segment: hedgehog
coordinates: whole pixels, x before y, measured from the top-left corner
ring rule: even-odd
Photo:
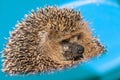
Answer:
[[[31,13],[25,17],[25,19],[17,24],[14,30],[10,33],[10,37],[6,45],[6,47],[3,51],[3,64],[2,71],[11,74],[19,74],[34,73],[51,71],[56,70],[60,70],[75,65],[93,57],[94,56],[98,55],[103,52],[103,47],[100,42],[95,38],[97,37],[92,36],[92,33],[86,22],[85,22],[81,16],[81,13],[73,8],[73,9],[64,8],[52,7],[49,6],[44,8],[39,8],[35,11],[31,11]]]

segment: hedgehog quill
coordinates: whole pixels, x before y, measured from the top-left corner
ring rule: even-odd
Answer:
[[[82,18],[80,12],[73,9],[63,8],[61,9],[57,7],[46,7],[42,9],[40,8],[36,10],[38,11],[33,11],[22,21],[17,24],[15,30],[14,30],[10,33],[10,37],[7,44],[6,43],[6,47],[3,51],[3,58],[4,58],[2,70],[7,73],[12,74],[21,74],[30,73],[45,72],[50,71],[67,68],[77,64],[87,59],[92,58],[92,57],[101,54],[104,49],[100,42],[93,36],[92,37],[92,33],[87,24]]]

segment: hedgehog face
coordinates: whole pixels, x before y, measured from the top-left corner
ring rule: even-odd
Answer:
[[[62,47],[58,50],[60,51],[59,54],[62,54],[65,59],[65,60],[70,61],[76,61],[81,59],[82,58],[83,58],[84,47],[82,45],[79,41],[81,40],[81,36],[86,34],[84,33],[83,32],[85,27],[86,29],[86,24],[79,21],[74,23],[77,24],[74,26],[78,26],[76,27],[73,26],[73,29],[70,28],[70,26],[65,26],[63,27],[67,29],[67,30],[66,32],[62,31],[58,30],[60,31],[56,31],[55,29],[50,29],[49,32],[47,41],[48,40],[49,40],[55,44],[53,45],[58,44],[59,44],[59,47]],[[59,27],[61,27],[60,25]]]
[[[59,32],[57,33],[53,31],[52,33],[52,30],[50,34],[48,34],[48,39],[46,40],[50,40],[48,41],[53,43],[51,46],[53,46],[54,43],[54,45],[56,48],[56,44],[57,46],[59,49],[58,48],[58,53],[55,54],[57,54],[64,55],[61,57],[64,57],[64,60],[69,61],[77,61],[82,59],[80,58],[83,58],[84,47],[78,42],[81,40],[80,37],[82,33],[81,34],[81,30],[77,31],[79,32],[72,32],[69,34],[67,34]],[[55,52],[54,50],[53,52]]]

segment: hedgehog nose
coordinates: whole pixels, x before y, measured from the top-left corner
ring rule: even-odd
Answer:
[[[77,45],[77,52],[78,54],[82,54],[84,51],[84,47],[81,45]]]

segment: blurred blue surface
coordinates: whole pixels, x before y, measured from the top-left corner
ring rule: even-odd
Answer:
[[[0,71],[0,80],[116,80],[120,79],[120,36],[120,23],[119,19],[120,17],[120,13],[119,0],[65,0],[62,2],[59,0],[18,0],[20,1],[14,0],[0,0],[0,51],[2,51],[5,46],[5,43],[8,41],[4,38],[8,38],[9,36],[9,31],[13,30],[14,27],[17,22],[17,21],[21,21],[24,16],[24,14],[29,14],[29,13],[31,10],[32,9],[36,10],[37,7],[43,7],[47,5],[57,5],[61,7],[62,6],[74,7],[78,10],[80,10],[82,15],[84,18],[84,20],[88,22],[90,27],[93,29],[96,29],[93,31],[95,36],[96,35],[97,35],[103,44],[106,46],[107,50],[106,54],[105,54],[98,58],[99,57],[95,57],[87,62],[84,63],[72,68],[60,71],[52,72],[54,73],[36,74],[32,75],[16,76],[10,76]],[[1,58],[0,59],[0,70],[2,66]]]

